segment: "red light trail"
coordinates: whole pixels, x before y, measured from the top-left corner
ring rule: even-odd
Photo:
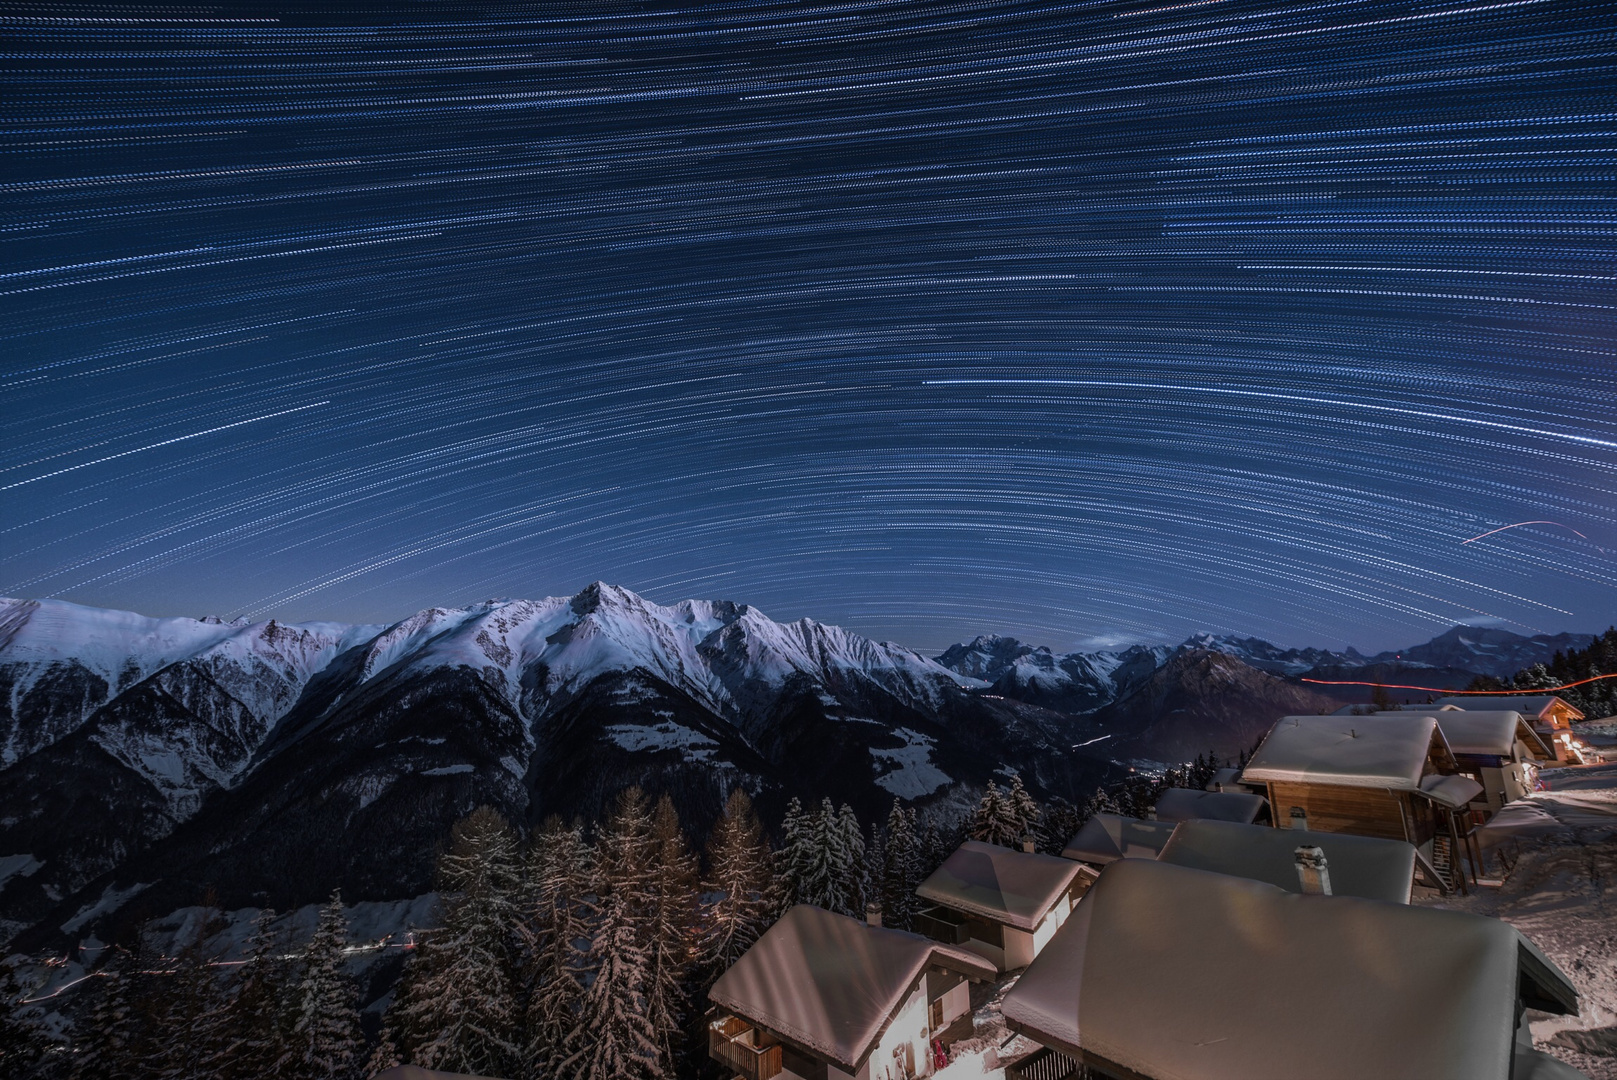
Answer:
[[[1545,694],[1617,677],[1617,673],[1605,674],[1550,687],[1516,690],[1457,690],[1400,684],[1391,684],[1368,681],[1325,680],[1306,678],[1299,678],[1301,682],[1322,685],[1333,685],[1381,687],[1388,689],[1405,689],[1445,694],[1450,696],[1469,695],[1492,696]]]

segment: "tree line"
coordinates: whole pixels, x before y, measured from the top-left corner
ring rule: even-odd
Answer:
[[[552,816],[525,836],[490,807],[479,808],[454,826],[436,866],[437,925],[417,932],[376,1034],[367,1041],[360,1019],[359,989],[347,969],[348,932],[340,895],[330,897],[308,942],[291,949],[273,912],[260,912],[242,958],[227,964],[203,951],[224,923],[210,902],[197,937],[174,956],[158,956],[145,933],[129,949],[109,949],[101,967],[76,989],[69,1031],[47,1031],[10,970],[0,966],[0,1074],[40,1080],[170,1080],[206,1076],[232,1080],[361,1080],[397,1063],[516,1080],[652,1080],[717,1074],[706,1056],[706,992],[789,906],[807,902],[862,919],[873,904],[887,927],[910,930],[919,905],[914,889],[966,838],[1057,853],[1093,812],[1145,816],[1164,787],[1205,785],[1214,766],[1201,758],[1162,776],[1133,776],[1098,790],[1080,806],[1057,799],[1040,805],[1012,772],[1005,787],[991,781],[974,810],[959,821],[923,815],[896,800],[886,820],[866,827],[849,806],[789,804],[772,846],[745,790],[733,789],[699,857],[667,795],[653,801],[635,787],[620,792],[611,813],[593,827]]]
[[[1605,675],[1617,674],[1617,627],[1612,627],[1599,636],[1584,649],[1557,651],[1549,662],[1534,665],[1504,679],[1480,675],[1466,688],[1472,690],[1543,690]],[[1559,696],[1592,719],[1617,714],[1617,679],[1606,679],[1556,691]]]

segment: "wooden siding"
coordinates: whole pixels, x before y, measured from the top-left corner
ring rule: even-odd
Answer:
[[[1421,841],[1407,834],[1406,823],[1410,817],[1410,799],[1385,789],[1278,782],[1269,782],[1269,796],[1277,827],[1290,827],[1290,809],[1301,806],[1307,814],[1307,825],[1310,830],[1353,834],[1399,840]],[[1426,825],[1425,830],[1429,837],[1431,825]],[[1417,817],[1416,831],[1422,831]]]

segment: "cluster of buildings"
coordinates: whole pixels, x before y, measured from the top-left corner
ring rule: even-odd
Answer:
[[[1579,759],[1564,701],[1513,698],[1446,700],[1407,710],[1286,717],[1277,722],[1244,770],[1222,769],[1205,791],[1169,789],[1160,798],[1152,821],[1097,814],[1068,843],[1061,857],[971,841],[961,846],[916,891],[923,904],[915,934],[884,927],[875,909],[864,922],[807,905],[793,908],[714,984],[708,1049],[728,1074],[749,1080],[901,1080],[932,1075],[947,1065],[949,1045],[973,1034],[970,986],[1021,972],[1000,1003],[1007,1028],[1038,1045],[1005,1067],[1007,1080],[1220,1080],[1227,1078],[1562,1080],[1583,1075],[1532,1047],[1527,1013],[1576,1014],[1579,1000],[1570,980],[1530,941],[1499,919],[1409,904],[1417,885],[1447,893],[1476,887],[1481,861],[1472,831],[1500,808],[1532,791],[1539,766]]]

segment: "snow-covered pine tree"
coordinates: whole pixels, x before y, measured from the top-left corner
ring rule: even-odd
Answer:
[[[910,931],[919,903],[914,891],[921,879],[919,874],[920,856],[915,811],[906,810],[896,798],[886,823],[881,862],[879,894],[884,925]]]
[[[0,1076],[25,1080],[34,1076],[46,1058],[47,1040],[33,1017],[27,1014],[31,1006],[24,1006],[25,990],[13,967],[0,961]]]
[[[581,1080],[639,1080],[653,1076],[659,1052],[655,1029],[644,1011],[645,991],[649,981],[648,959],[641,945],[640,929],[631,898],[623,892],[612,892],[603,898],[600,918],[593,941],[594,976],[584,998],[583,1025],[588,1042],[575,1070],[567,1074]]]
[[[1067,844],[1077,832],[1086,819],[1081,810],[1063,799],[1053,798],[1042,813],[1038,830],[1038,850],[1044,853],[1059,856]]]
[[[774,859],[779,901],[777,914],[782,914],[795,904],[804,902],[803,881],[812,858],[812,816],[805,813],[799,800],[794,796],[788,803],[781,825],[781,842]]]
[[[694,999],[691,979],[697,953],[698,917],[698,866],[669,795],[660,796],[652,816],[651,837],[654,872],[650,890],[650,906],[646,942],[649,977],[645,1010],[656,1033],[660,1051],[653,1075],[671,1080],[677,1073],[676,1063],[686,1050],[684,1032]]]
[[[525,994],[523,1078],[542,1080],[559,1075],[563,1064],[579,1052],[583,988],[582,977],[587,955],[583,947],[589,937],[594,873],[594,851],[585,840],[581,823],[566,826],[552,814],[529,843],[523,917],[520,926],[523,945]]]
[[[282,1075],[303,1080],[346,1080],[357,1074],[366,1047],[356,1007],[357,988],[345,969],[347,924],[339,892],[335,892],[320,913],[315,933],[302,951],[300,977],[294,993],[294,1019]]]
[[[867,861],[866,880],[866,907],[873,903],[885,910],[884,898],[885,892],[884,888],[886,859],[886,847],[884,829],[881,823],[873,821],[869,828],[869,833],[865,843],[865,857]],[[889,921],[885,925],[892,925]]]
[[[798,853],[792,869],[796,882],[798,901],[834,910],[839,908],[841,884],[841,866],[838,849],[837,813],[829,798],[824,798],[817,810],[806,815],[797,845]]]
[[[386,1037],[404,1062],[442,1071],[498,1076],[511,1073],[519,1060],[519,1013],[514,991],[512,939],[516,924],[517,838],[497,812],[485,805],[454,826],[449,849],[439,858],[438,877],[444,912],[442,929],[421,935],[387,1015]]]
[[[87,1017],[79,1024],[69,1076],[74,1080],[147,1080],[152,1074],[146,1066],[152,1055],[158,1019],[154,1004],[157,997],[153,984],[158,978],[147,973],[155,959],[148,947],[146,927],[137,930],[135,947],[130,952],[116,946],[109,947],[97,972],[93,993],[97,995]]]
[[[290,1048],[290,1018],[286,1009],[287,969],[280,955],[284,948],[281,934],[275,928],[276,913],[266,908],[255,917],[248,956],[236,972],[234,987],[219,1017],[218,1038],[214,1057],[206,1063],[205,1074],[222,1080],[249,1080],[279,1074]]]
[[[208,953],[208,941],[223,925],[211,894],[205,900],[194,928],[194,937],[179,949],[177,957],[166,964],[169,974],[162,978],[162,991],[149,1002],[155,1013],[152,1025],[152,1045],[142,1059],[145,1072],[156,1080],[187,1080],[203,1074],[208,1061],[218,1057],[226,997],[220,970],[212,965],[214,957]]]
[[[837,894],[837,906],[832,909],[856,918],[865,917],[866,907],[868,866],[862,826],[850,805],[844,803],[838,812],[834,829]]]
[[[979,841],[1008,847],[1015,846],[1021,835],[1017,813],[995,781],[990,780],[971,820],[969,831],[971,839]]]
[[[1036,835],[1040,814],[1038,805],[1025,788],[1018,772],[1011,771],[1012,786],[1004,797],[1010,816],[1019,832],[1011,842],[1012,846],[1019,846],[1025,836]]]
[[[579,1080],[632,1080],[655,1077],[659,1054],[658,1034],[647,1011],[652,975],[648,943],[653,902],[651,820],[643,793],[634,786],[620,793],[616,807],[602,829],[598,845],[597,893],[601,913],[593,934],[590,953],[593,976],[584,996],[581,1032],[587,1043],[572,1074]]]
[[[709,984],[738,960],[772,923],[775,907],[769,850],[749,796],[740,786],[730,792],[723,813],[710,834],[707,848],[710,874],[703,888],[716,898],[707,909],[701,945],[702,966],[705,980]]]

